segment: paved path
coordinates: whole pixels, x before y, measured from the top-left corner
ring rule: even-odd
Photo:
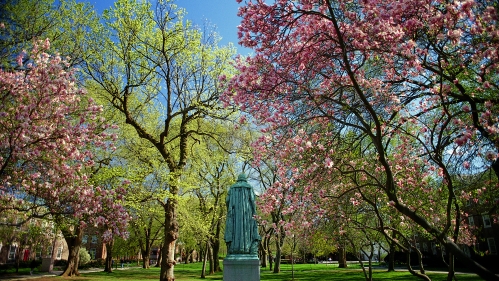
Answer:
[[[29,280],[44,277],[51,277],[58,276],[62,274],[62,271],[53,271],[52,273],[44,272],[37,272],[32,275],[13,275],[3,276],[1,272],[0,275],[0,280],[3,281],[12,281],[25,280]],[[80,273],[99,272],[104,270],[101,268],[91,268],[89,269],[85,269],[79,270]],[[128,268],[118,268],[116,269],[112,269],[115,270],[125,270]]]

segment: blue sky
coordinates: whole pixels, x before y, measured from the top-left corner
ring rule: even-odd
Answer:
[[[251,50],[239,46],[237,36],[237,27],[240,23],[240,19],[237,15],[238,7],[243,3],[239,4],[234,0],[176,0],[175,4],[185,9],[187,13],[186,18],[193,22],[196,25],[202,26],[206,20],[211,24],[216,26],[216,30],[222,38],[221,45],[226,45],[231,41],[238,49],[238,53],[245,55],[251,54]],[[88,0],[97,10],[100,14],[105,9],[113,6],[114,0]],[[78,0],[83,2],[85,0]]]

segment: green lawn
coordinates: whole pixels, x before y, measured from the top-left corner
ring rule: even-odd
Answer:
[[[337,265],[313,264],[301,264],[299,265],[294,265],[294,280],[299,281],[354,280],[363,280],[364,276],[358,265],[351,265],[346,269],[337,268]],[[103,272],[82,273],[81,277],[75,278],[69,278],[66,280],[91,281],[117,280],[128,281],[134,281],[159,280],[159,268],[152,268],[147,270],[139,268],[129,268],[122,270],[116,270],[110,274]],[[196,263],[187,265],[180,264],[175,267],[175,280],[183,281],[214,280],[223,280],[222,273],[209,276],[205,279],[200,279],[201,267],[201,263]],[[420,280],[406,271],[386,272],[386,269],[375,269],[373,276],[373,280]],[[282,272],[278,274],[274,274],[265,269],[261,269],[261,280],[266,280],[287,281],[292,280],[292,274],[291,265],[285,264],[282,267]],[[476,275],[468,274],[459,274],[457,280],[481,280]],[[446,280],[446,274],[436,273],[429,273],[431,280]],[[39,279],[34,279],[40,281],[61,281],[66,279],[59,277],[46,277]]]

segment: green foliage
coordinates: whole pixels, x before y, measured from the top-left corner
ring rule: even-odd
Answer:
[[[18,0],[14,1],[0,1],[0,23],[4,24],[5,28],[0,28],[0,36],[2,36],[2,40],[0,40],[0,64],[5,67],[11,64],[19,53],[23,50],[30,50],[35,39],[42,40],[49,37],[52,51],[60,53],[62,57],[70,57],[69,61],[71,65],[76,65],[81,63],[84,58],[88,55],[88,44],[94,44],[99,37],[94,35],[98,35],[98,20],[97,15],[92,6],[87,3],[70,0],[55,1],[53,0]]]
[[[79,251],[79,266],[85,265],[86,264],[91,260],[91,256],[90,255],[86,249],[86,248],[80,248]]]

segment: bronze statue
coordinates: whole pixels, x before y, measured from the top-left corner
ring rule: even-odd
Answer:
[[[225,234],[224,236],[228,251],[228,255],[240,254],[253,255],[257,255],[258,245],[261,238],[258,232],[257,224],[254,218],[256,214],[255,195],[252,187],[247,182],[246,174],[240,174],[236,183],[230,187],[226,200],[227,210],[227,216]]]

